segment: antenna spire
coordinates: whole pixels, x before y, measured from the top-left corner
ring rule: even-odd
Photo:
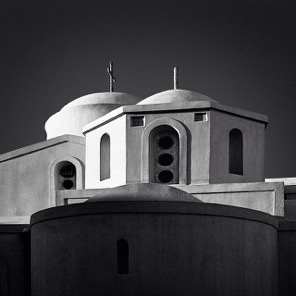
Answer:
[[[113,92],[113,85],[116,81],[116,80],[113,73],[113,62],[111,61],[110,60],[109,65],[107,69],[107,73],[109,74],[109,91],[112,92]]]
[[[179,71],[178,67],[174,67],[174,87],[175,91],[177,89],[179,89]]]

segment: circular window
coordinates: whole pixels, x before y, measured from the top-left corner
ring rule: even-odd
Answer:
[[[164,170],[162,171],[158,174],[158,178],[161,183],[168,183],[172,181],[174,176],[172,172],[168,170]]]
[[[172,137],[168,136],[164,136],[162,137],[158,140],[158,144],[159,148],[164,150],[169,149],[174,145],[174,141]]]
[[[65,165],[61,168],[60,173],[62,177],[69,178],[73,177],[75,174],[75,166],[71,164],[67,164],[69,165]]]
[[[165,154],[161,154],[158,159],[159,164],[163,166],[168,166],[172,164],[174,160],[174,159],[173,155],[166,153]]]
[[[64,181],[63,181],[62,185],[65,189],[69,190],[69,189],[73,188],[74,184],[72,180],[66,180]]]

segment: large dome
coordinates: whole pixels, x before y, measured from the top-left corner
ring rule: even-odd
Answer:
[[[47,135],[47,139],[49,139],[66,134],[81,136],[83,136],[82,131],[83,127],[89,123],[99,118],[113,110],[123,105],[132,105],[137,104],[140,100],[140,98],[130,94],[115,92],[105,92],[101,93],[95,93],[82,96],[64,106],[61,110],[50,117],[45,124],[45,128]]]
[[[191,91],[185,90],[175,89],[173,90],[169,90],[158,93],[151,96],[139,102],[138,105],[158,104],[179,103],[183,103],[201,101],[205,101],[218,102],[214,100],[203,94]]]

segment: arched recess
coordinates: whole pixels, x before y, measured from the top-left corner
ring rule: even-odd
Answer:
[[[59,176],[59,172],[63,167],[64,166],[73,165],[75,168],[75,188],[70,188],[72,187],[68,186],[68,189],[83,189],[84,187],[84,167],[82,162],[76,158],[74,157],[69,156],[65,156],[55,160],[52,164],[51,163],[49,174],[50,172],[50,178],[49,176],[50,184],[50,190],[49,207],[52,207],[58,205],[57,203],[56,196],[56,190],[62,190],[56,185],[58,184]],[[73,179],[72,178],[69,174],[69,180]]]
[[[187,184],[187,157],[188,141],[187,132],[185,128],[179,121],[169,118],[161,118],[155,120],[146,126],[142,134],[141,145],[141,153],[142,151],[141,160],[141,183],[147,183],[151,182],[150,177],[150,158],[149,154],[150,146],[150,135],[153,130],[161,126],[167,126],[173,129],[177,132],[179,139],[179,184]]]
[[[4,259],[0,257],[0,295],[3,296],[8,296],[8,276],[7,267],[6,263]]]
[[[121,239],[117,241],[117,274],[121,275],[128,274],[129,272],[129,246],[127,241],[123,239]]]
[[[242,132],[238,129],[234,129],[230,130],[229,135],[229,173],[239,175],[243,175],[243,136]]]
[[[100,142],[100,181],[111,178],[110,177],[110,138],[109,134],[106,133],[102,135]]]

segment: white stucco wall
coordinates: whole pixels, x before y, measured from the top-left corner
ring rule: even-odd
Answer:
[[[265,134],[265,124],[262,122],[213,110],[211,110],[211,148],[210,169],[210,184],[221,183],[257,182],[264,182],[264,156]],[[229,132],[234,128],[238,129],[242,132],[243,138],[243,175],[229,174]]]
[[[85,154],[85,147],[84,138],[73,136],[63,136],[51,140],[40,143],[34,144],[0,156],[0,216],[2,216],[2,221],[6,217],[18,217],[29,216],[35,212],[49,207],[55,205],[55,196],[51,196],[56,192],[52,192],[51,183],[51,166],[57,159],[74,158],[80,163],[84,170]],[[83,176],[77,176],[81,181],[81,190],[83,187]]]
[[[126,184],[126,116],[124,115],[104,125],[90,131],[86,133],[86,174],[85,185],[87,189],[96,188],[106,188],[118,186]],[[110,137],[110,178],[102,181],[100,181],[100,144],[101,138],[106,132]]]
[[[184,127],[187,132],[187,184],[194,184],[207,183],[209,179],[209,167],[210,137],[209,116],[207,121],[194,121],[194,113],[200,112],[198,109],[190,112],[162,113],[152,113],[150,114],[142,113],[127,115],[127,165],[128,169],[127,174],[127,183],[132,183],[141,182],[141,140],[144,129],[151,123],[155,121],[155,120],[169,118],[178,121]],[[131,127],[130,122],[131,116],[144,116],[145,120],[145,126],[139,127]],[[186,165],[182,163],[181,165]]]

